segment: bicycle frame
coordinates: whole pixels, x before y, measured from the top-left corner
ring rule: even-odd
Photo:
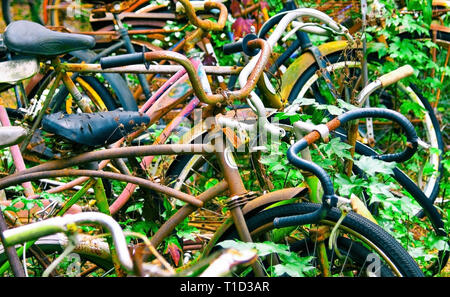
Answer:
[[[151,120],[150,125],[156,122],[176,105],[184,101],[188,95],[192,93],[188,78],[181,66],[173,66],[169,65],[166,69],[164,65],[156,67],[150,67],[145,73],[165,72],[170,73],[177,71],[174,76],[167,81],[153,96],[149,98],[139,111],[148,114]],[[106,70],[102,70],[99,64],[75,64],[59,63],[57,60],[54,67],[57,72],[57,78],[52,87],[59,84],[58,73],[62,72],[65,78],[63,82],[75,99],[78,92],[75,85],[67,74],[71,72],[84,73],[98,73],[111,72],[122,73],[145,72],[143,67],[128,66]],[[171,133],[183,119],[190,115],[193,111],[200,103],[199,99],[194,98],[178,113],[157,139],[154,144],[160,144],[165,142]],[[237,73],[241,69],[236,67],[203,66],[196,58],[191,60],[197,68],[197,73],[202,81],[207,81],[206,74],[226,74]],[[47,108],[43,108],[33,126],[31,135],[38,126]],[[55,92],[51,92],[44,103],[44,107],[50,105],[51,95]],[[136,133],[127,137],[128,141],[140,135]],[[150,165],[152,158],[146,158],[143,164]],[[101,170],[107,163],[103,162],[99,165]],[[117,148],[123,141],[115,145]],[[25,142],[22,148],[29,144]],[[209,86],[204,87],[209,89]]]
[[[149,42],[133,39],[132,36],[138,34],[146,35],[150,38],[161,39],[159,33],[168,33],[182,30],[176,30],[152,29],[144,30],[128,30],[124,25],[121,20],[120,14],[113,12],[113,21],[115,25],[114,31],[75,32],[74,33],[98,36],[102,36],[108,42],[116,38],[120,39],[93,57],[85,61],[87,63],[95,63],[101,58],[107,56],[121,48],[125,48],[128,53],[135,53],[133,42],[134,43],[152,51],[161,49],[154,46]],[[137,100],[143,92],[146,98],[150,98],[151,92],[149,82],[152,77],[144,77],[145,72],[136,72],[139,82],[139,87],[133,96]],[[126,13],[130,13],[139,6],[146,2],[141,1],[131,1],[125,5],[128,7],[125,11]],[[185,38],[169,49],[173,51],[179,51],[185,46],[186,42],[189,38]],[[142,16],[146,18],[157,17],[158,13],[149,14],[145,13],[133,13]],[[206,46],[210,54],[215,55],[212,47]],[[210,42],[205,38],[206,45]],[[218,77],[219,81],[223,80]],[[58,25],[56,28],[60,28]],[[46,11],[45,6],[44,9]]]
[[[164,193],[176,198],[189,203],[196,207],[200,207],[204,204],[201,199],[209,200],[216,196],[216,193],[222,192],[228,189],[229,194],[233,197],[237,197],[246,193],[243,183],[238,172],[237,167],[230,166],[226,160],[234,164],[232,157],[224,155],[228,148],[222,146],[215,153],[223,169],[227,182],[227,187],[222,183],[212,189],[206,194],[197,198],[147,180],[122,174],[118,174],[99,171],[81,171],[68,169],[64,170],[48,171],[48,167],[59,163],[57,162],[49,162],[18,173],[11,176],[22,176],[18,179],[25,178],[34,180],[52,176],[84,176],[95,177],[108,176],[111,178],[124,181]],[[190,152],[198,150],[206,154],[211,147],[207,145],[183,145],[179,146],[175,145],[153,145],[148,147],[147,155],[178,154],[180,150]],[[242,240],[246,241],[250,241],[251,239],[243,219],[243,215],[240,208],[233,208],[231,211],[232,217],[238,229]],[[129,148],[116,148],[116,153],[121,150],[129,153],[124,156],[131,156],[146,155],[144,147],[131,147]],[[192,62],[198,69],[188,68],[185,70],[192,76],[192,71],[199,72],[200,81],[206,83],[206,73],[202,69],[200,62],[193,60]],[[184,75],[185,71],[180,71],[166,83],[167,87],[184,76],[184,84],[181,88],[185,91],[187,83],[188,76]],[[57,75],[57,81],[62,80],[66,84],[70,79],[66,69]],[[105,160],[105,157],[109,159],[109,155],[104,155],[105,151],[92,152],[93,156],[97,155],[98,161]],[[192,111],[194,107],[200,103],[199,99],[194,98],[191,104],[186,111],[180,115],[184,116],[188,111]],[[156,92],[154,100],[156,101],[163,92],[173,90],[173,88],[167,88],[163,87],[161,92]],[[162,228],[163,232],[169,231],[174,229],[176,224],[169,224]],[[209,85],[204,85],[202,90],[208,93]],[[146,111],[151,111],[152,101],[146,107],[151,107]],[[176,125],[169,125],[167,129],[173,129]],[[36,172],[39,168],[43,169],[47,172]],[[110,159],[121,158],[120,154]],[[119,146],[125,139],[115,144]],[[136,153],[141,151],[144,148],[144,154]],[[78,159],[77,164],[85,162]],[[131,137],[136,136],[140,133],[136,132]],[[66,163],[62,168],[70,166]],[[49,100],[50,96],[46,99],[47,105]],[[173,96],[175,101],[180,99]],[[106,165],[108,161],[101,162]],[[66,75],[64,80],[61,76]],[[267,201],[265,198],[260,201]],[[51,89],[56,89],[53,85]],[[32,176],[27,176],[30,172]],[[56,165],[57,168],[62,165]],[[97,154],[100,152],[101,157]],[[8,182],[7,179],[2,181]],[[255,80],[252,84],[256,84]],[[75,201],[70,202],[75,204]],[[195,208],[190,211],[195,211]],[[176,84],[174,86],[181,86]],[[183,219],[187,217],[187,214]]]
[[[151,145],[136,147],[126,147],[90,152],[68,159],[51,161],[11,175],[0,180],[0,190],[14,184],[38,180],[42,178],[77,176],[84,176],[100,178],[106,178],[129,182],[188,203],[162,225],[150,241],[157,247],[175,228],[181,222],[196,210],[215,197],[222,193],[227,192],[231,200],[237,200],[248,192],[244,185],[229,149],[228,144],[223,141],[221,133],[214,138],[214,144],[177,144]],[[207,156],[212,154],[216,156],[224,175],[224,180],[197,196],[192,196],[171,188],[142,178],[121,174],[102,171],[67,169],[69,167],[85,163],[107,159],[123,158],[139,156],[174,155],[180,154],[199,154]],[[244,213],[256,208],[279,201],[291,198],[305,190],[303,187],[284,190],[259,197],[252,201],[250,205],[243,209],[236,207],[230,209],[230,216],[236,227],[240,236],[243,241],[251,241],[251,237],[248,231],[244,218]]]

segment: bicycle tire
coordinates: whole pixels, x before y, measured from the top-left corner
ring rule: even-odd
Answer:
[[[342,222],[340,229],[345,229],[353,235],[360,236],[363,240],[368,242],[381,252],[387,262],[394,266],[389,269],[399,272],[401,276],[412,277],[422,277],[423,273],[417,264],[404,248],[392,237],[380,227],[366,219],[352,212],[350,212]],[[256,231],[265,231],[273,228],[273,219],[280,217],[309,213],[318,209],[320,205],[307,202],[302,203],[291,204],[274,207],[263,211],[245,220],[250,231],[254,236]],[[338,221],[341,215],[340,211],[336,208],[332,208],[325,220],[321,224],[325,222],[328,225],[333,225]],[[239,238],[236,229],[230,229],[218,240],[230,240]]]
[[[426,197],[422,190],[403,172],[398,168],[394,168],[393,171],[394,177],[405,190],[410,193],[422,208],[420,212],[427,216],[431,223],[435,232],[439,236],[448,236],[446,233],[443,219],[437,208],[436,208],[431,200]],[[445,267],[450,257],[450,250],[439,250],[438,260],[433,263],[429,268],[434,275],[440,272],[443,267]],[[356,146],[356,152],[363,155],[370,156],[378,155],[376,154],[378,153],[371,148],[357,141]],[[347,139],[347,135],[336,132],[337,136],[345,141]]]
[[[368,263],[367,265],[366,260],[371,254],[370,250],[365,247],[364,246],[345,237],[339,236],[336,241],[336,245],[341,255],[344,254],[348,255],[352,262],[356,262],[357,264],[362,266],[361,270],[367,269]],[[299,240],[289,245],[290,251],[299,253],[302,256],[307,256],[309,251],[315,249],[315,244],[310,238],[305,240]],[[395,276],[386,265],[380,265],[380,268],[378,272],[381,277],[393,277]],[[338,256],[335,251],[334,254],[330,254],[334,252],[327,249],[328,257],[337,258]],[[328,245],[329,241],[328,239],[324,244]]]

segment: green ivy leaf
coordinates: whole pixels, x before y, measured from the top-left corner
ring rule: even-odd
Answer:
[[[356,166],[357,166],[366,173],[371,176],[375,176],[377,173],[388,174],[386,175],[390,175],[394,172],[392,170],[396,167],[396,163],[394,162],[386,162],[366,156],[361,156],[359,160],[354,161]]]
[[[187,240],[194,240],[195,238],[195,234],[198,234],[200,231],[196,228],[192,226],[186,226],[188,225],[184,226],[183,227],[181,230],[177,230],[177,236],[183,238]]]
[[[352,159],[352,157],[349,151],[349,149],[353,147],[352,146],[346,143],[341,141],[340,138],[335,138],[331,139],[325,146],[325,151],[326,155],[330,158],[335,155],[336,156],[340,158],[343,158]]]
[[[378,53],[378,58],[380,58],[386,55],[388,51],[388,49],[384,43],[378,42],[371,42],[373,43],[369,43],[369,45],[367,49],[367,54],[374,53],[374,52]]]

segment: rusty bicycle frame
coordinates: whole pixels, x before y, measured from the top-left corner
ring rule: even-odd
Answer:
[[[109,4],[94,9],[93,14],[101,14],[112,13],[114,26],[110,26],[96,31],[89,31],[77,32],[71,31],[57,23],[48,28],[59,31],[96,36],[97,44],[102,43],[108,44],[114,42],[113,44],[102,50],[100,54],[96,55],[96,59],[110,54],[120,48],[125,48],[128,53],[135,53],[134,45],[141,46],[147,50],[154,51],[162,49],[149,42],[134,38],[135,35],[144,35],[148,38],[155,39],[163,41],[167,33],[179,32],[186,28],[188,24],[177,30],[155,29],[128,30],[122,22],[121,18],[122,14],[135,15],[145,20],[144,23],[152,24],[152,19],[162,19],[166,20],[171,18],[167,13],[150,13],[154,10],[166,6],[164,5],[158,5],[144,10],[137,13],[133,11],[141,5],[149,2],[147,1],[122,1],[119,7]],[[139,84],[133,94],[134,97],[137,101],[142,94],[147,98],[151,97],[151,93],[149,84],[155,75],[148,75],[146,79],[143,73],[136,73],[138,76]],[[204,36],[199,44],[203,51],[217,59],[212,45],[208,37]],[[200,28],[206,29],[208,24],[198,19],[193,12],[187,13],[189,23],[194,24]],[[189,42],[189,37],[185,37],[176,43],[170,50],[178,52],[187,46]],[[223,19],[227,8],[220,3],[207,4],[212,8],[218,8],[222,11],[219,19]],[[44,11],[51,9],[56,12],[67,7],[64,5],[58,9],[57,6],[47,6],[44,2]],[[223,78],[219,75],[217,78],[221,87],[224,88]],[[180,1],[186,8],[188,1]],[[198,29],[191,34],[199,36]],[[48,16],[43,18],[45,24],[48,20]],[[188,9],[194,9],[191,4]],[[201,35],[207,35],[204,31]],[[173,19],[176,19],[174,13]]]
[[[77,180],[82,182],[92,177],[104,177],[128,182],[135,189],[136,185],[169,195],[188,204],[167,221],[155,235],[152,240],[156,247],[174,229],[176,225],[205,203],[224,191],[228,191],[231,200],[240,199],[247,193],[239,174],[237,167],[233,167],[234,161],[232,155],[227,154],[227,147],[223,144],[215,144],[216,150],[210,145],[183,144],[177,145],[156,144],[164,142],[170,132],[162,133],[164,136],[159,138],[154,145],[137,147],[119,147],[126,140],[124,138],[115,144],[115,148],[87,153],[68,159],[52,161],[21,171],[0,180],[0,188],[19,183],[23,180],[31,181],[45,178],[67,176],[83,176],[89,178]],[[138,156],[173,155],[182,154],[186,152],[192,153],[216,154],[225,177],[219,184],[196,197],[157,183],[127,174],[115,173],[100,171],[108,163],[107,159],[115,159],[133,156]],[[196,96],[166,128],[171,131],[181,119],[191,112],[195,106],[203,102],[216,107],[229,100],[242,100],[246,98],[256,85],[262,73],[269,58],[271,50],[264,40],[255,40],[248,43],[251,48],[261,48],[261,54],[256,65],[249,77],[247,83],[238,91],[229,91],[218,94],[210,94],[201,79],[206,73],[201,64],[191,60],[179,54],[167,51],[151,52],[145,53],[146,62],[165,60],[173,61],[181,65],[185,69],[176,73],[165,85],[169,86],[184,76],[183,87],[184,92],[189,79]],[[53,59],[57,73],[56,79],[44,103],[44,107],[32,128],[36,129],[46,110],[56,88],[60,80],[68,87],[69,91],[83,110],[88,111],[83,105],[78,91],[67,73],[74,71],[103,72],[97,65],[88,65],[61,63],[58,59]],[[235,207],[229,212],[242,240],[250,241],[251,237],[246,226],[242,211],[239,207]],[[263,206],[271,202],[289,199],[302,190],[292,189],[287,196],[285,190],[277,194],[263,195],[253,203],[251,209]],[[69,169],[64,168],[96,160],[101,162],[98,171]],[[111,214],[115,213],[128,199],[133,191],[125,190],[125,199],[119,197],[109,209],[103,209]],[[142,108],[149,108],[146,113],[162,115],[164,108],[150,100]],[[181,92],[181,97],[170,98],[168,106],[172,106],[186,98],[185,93]],[[173,88],[179,88],[181,84],[175,84],[170,88],[165,88],[157,94],[173,91]],[[144,131],[140,130],[130,135],[127,139],[132,139]],[[236,73],[237,69],[227,67],[224,72]],[[124,67],[111,71],[131,71]],[[151,160],[144,158],[143,164],[149,164]],[[69,184],[58,189],[70,189]],[[150,68],[146,71],[162,70]],[[225,69],[213,68],[217,72]],[[157,100],[158,96],[154,96],[153,100]],[[255,266],[256,271],[261,270]],[[157,115],[152,122],[156,121]]]
[[[207,81],[206,74],[218,75],[235,74],[240,73],[241,67],[205,66],[195,57],[189,60],[185,57],[177,53],[165,51],[146,52],[147,60],[156,61],[173,61],[183,66],[169,65],[137,65],[120,67],[103,70],[99,64],[86,64],[58,63],[55,69],[64,74],[66,84],[71,94],[76,94],[76,90],[67,73],[73,72],[80,73],[103,73],[107,72],[118,73],[172,73],[177,72],[152,95],[139,111],[148,115],[151,119],[150,126],[176,106],[186,100],[193,88],[197,97],[190,100],[165,128],[153,144],[161,144],[165,142],[173,131],[187,116],[191,114],[201,101],[208,104],[217,105],[223,100],[223,95],[207,95],[204,90],[211,88],[200,83],[202,81]],[[192,49],[194,45],[204,34],[203,28],[219,29],[225,24],[223,16],[217,24],[209,21],[197,21],[195,15],[188,18],[200,26],[187,40],[185,44],[186,50]],[[115,213],[127,202],[137,186],[130,183],[112,206],[111,212]],[[245,98],[239,93],[249,94],[256,84],[260,85],[261,81],[254,75],[248,79],[250,83],[239,92],[233,91],[228,93],[227,100]],[[88,180],[84,177],[49,190],[48,193],[54,193],[69,189]],[[146,156],[141,163],[142,168],[149,168],[154,156]],[[109,162],[104,161],[99,164],[99,169],[103,169]],[[127,141],[133,139],[140,133],[136,133],[127,137]],[[190,5],[188,1],[183,0],[184,5],[189,9]],[[259,66],[256,72],[261,73],[264,67]],[[120,146],[124,140],[114,145],[116,147]],[[221,6],[216,2],[212,7]],[[267,60],[268,54],[262,59]],[[266,48],[266,54],[271,50]],[[264,46],[259,42],[260,46]]]
[[[244,199],[249,194],[244,185],[230,150],[228,142],[222,138],[220,129],[214,138],[213,144],[171,144],[149,145],[134,147],[122,147],[89,152],[67,159],[51,161],[19,172],[4,178],[0,179],[0,190],[21,183],[34,181],[44,178],[83,176],[94,178],[105,178],[128,182],[166,195],[187,203],[164,223],[151,239],[152,244],[156,247],[160,245],[165,238],[170,235],[177,225],[184,221],[187,217],[212,199],[223,193],[228,192],[230,207],[230,217],[216,233],[205,249],[205,255],[209,252],[221,235],[231,226],[230,221],[234,223],[241,240],[248,242],[252,240],[243,215],[255,209],[260,209],[279,201],[290,199],[301,193],[305,193],[305,188],[288,188],[260,196],[249,202]],[[188,154],[215,155],[217,159],[224,176],[224,180],[197,196],[193,196],[149,180],[129,175],[98,170],[90,170],[68,169],[70,167],[94,161],[141,156],[172,155]],[[77,202],[69,199],[67,205],[63,205],[61,209],[67,210],[71,205]],[[109,214],[113,211],[111,207],[103,211]],[[241,210],[241,205],[245,205]]]

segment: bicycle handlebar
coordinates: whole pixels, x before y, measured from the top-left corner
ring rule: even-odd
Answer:
[[[102,69],[106,69],[124,66],[140,64],[146,64],[144,53],[131,53],[133,54],[128,54],[120,55],[116,56],[104,57],[100,59],[100,64]]]
[[[378,78],[378,79],[381,83],[382,87],[386,87],[400,80],[413,74],[414,73],[414,69],[409,65],[405,65]]]
[[[288,149],[287,156],[289,162],[300,169],[310,172],[318,177],[324,192],[322,201],[322,207],[312,213],[308,214],[276,218],[274,224],[276,228],[315,223],[325,218],[329,209],[337,204],[338,197],[335,195],[333,183],[330,177],[324,169],[316,164],[298,157],[298,153],[319,139],[322,135],[316,130],[314,130],[295,143]],[[404,152],[394,154],[378,155],[372,157],[388,162],[396,161],[401,162],[407,160],[416,152],[418,145],[418,138],[416,133],[414,127],[408,119],[398,112],[381,108],[360,108],[346,112],[330,121],[326,125],[327,133],[352,120],[363,118],[375,117],[388,119],[398,123],[405,131],[409,144]]]
[[[185,68],[193,87],[195,95],[203,102],[212,105],[224,102],[228,100],[243,100],[250,94],[255,87],[269,59],[271,52],[271,48],[265,40],[259,39],[248,41],[248,47],[251,49],[260,49],[259,57],[254,65],[248,65],[243,69],[248,69],[252,72],[247,77],[246,82],[240,90],[236,91],[226,91],[221,94],[207,94],[202,86],[201,81],[194,66],[188,58],[178,53],[167,51],[160,51],[132,54],[128,54],[117,56],[107,57],[100,59],[100,63],[103,69],[143,63],[143,62],[167,60],[176,62]]]
[[[403,162],[407,160],[417,151],[418,145],[418,138],[414,127],[406,117],[395,111],[383,108],[358,108],[344,113],[338,116],[326,124],[327,133],[334,130],[352,120],[367,118],[382,118],[394,121],[402,127],[406,135],[408,144],[406,148],[403,152],[392,154],[388,154],[373,156],[376,158],[388,162]],[[321,136],[321,132],[315,130],[306,135],[303,139],[292,146],[292,153],[297,154],[302,150],[319,139]]]
[[[22,226],[7,230],[3,233],[5,239],[4,243],[6,247],[11,246],[40,238],[41,237],[62,232],[66,233],[68,230],[70,225],[77,224],[96,223],[106,228],[111,233],[116,253],[119,260],[123,267],[130,271],[133,271],[133,262],[128,251],[126,239],[120,226],[112,217],[102,213],[94,212],[86,212],[73,215],[67,215],[63,217],[55,217],[38,222]]]
[[[228,15],[228,11],[225,5],[219,2],[200,1],[196,1],[192,3],[188,0],[178,0],[176,7],[176,12],[185,12],[191,24],[206,31],[222,31],[225,26]],[[217,23],[209,20],[203,20],[198,17],[195,12],[197,10],[210,10],[215,8],[220,10],[219,17]]]
[[[234,53],[243,52],[247,55],[250,56],[256,56],[259,52],[259,50],[249,48],[248,46],[248,42],[252,40],[254,40],[258,38],[255,34],[247,34],[244,38],[239,41],[223,45],[223,50],[224,54],[230,54]]]
[[[264,23],[259,32],[258,37],[262,38],[276,25],[277,25],[273,32],[268,39],[270,45],[274,46],[281,37],[290,23],[298,18],[305,17],[310,17],[320,21],[328,27],[326,31],[322,25],[317,29],[313,29],[313,23],[303,28],[296,28],[308,33],[319,34],[324,34],[328,31],[332,31],[336,34],[343,35],[349,40],[353,40],[353,37],[348,33],[348,29],[334,21],[331,17],[317,10],[309,8],[298,8],[300,9],[282,12],[272,17]]]
[[[414,72],[413,68],[409,65],[405,65],[380,77],[376,80],[372,82],[361,91],[358,95],[356,102],[357,106],[361,107],[371,94],[379,88],[386,87],[400,80],[413,74]]]

